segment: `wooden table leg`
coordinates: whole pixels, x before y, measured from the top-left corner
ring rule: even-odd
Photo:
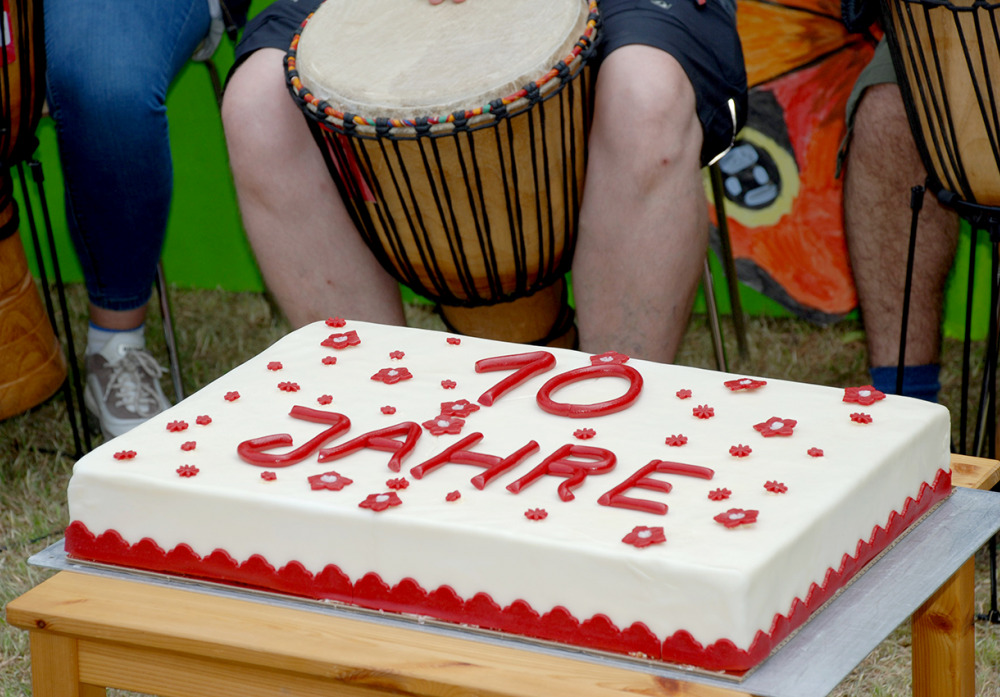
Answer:
[[[975,697],[974,602],[974,559],[969,559],[912,617],[913,697]]]
[[[79,664],[76,639],[58,636],[39,631],[32,631],[30,638],[32,669],[33,697],[106,697],[106,688],[85,684],[80,681]]]

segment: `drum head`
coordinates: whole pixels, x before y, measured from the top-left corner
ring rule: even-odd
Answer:
[[[476,0],[432,6],[425,0],[326,0],[305,24],[297,49],[297,70],[304,86],[316,96],[341,111],[373,118],[405,118],[417,116],[442,116],[458,110],[474,109],[513,93],[548,72],[559,61],[567,57],[586,28],[589,4],[584,0]]]

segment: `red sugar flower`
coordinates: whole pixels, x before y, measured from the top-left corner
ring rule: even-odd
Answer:
[[[267,364],[267,370],[272,371],[280,371],[283,367],[282,363],[278,361],[272,361]]]
[[[574,436],[578,439],[585,440],[593,438],[596,434],[596,430],[589,428],[582,428],[574,431]]]
[[[332,334],[326,339],[321,342],[322,346],[338,349],[343,349],[351,346],[355,346],[361,343],[356,331],[352,330],[345,333],[338,333]]]
[[[272,471],[263,471],[260,476],[262,480],[267,481],[276,481],[277,477],[276,473]]]
[[[665,542],[666,540],[662,527],[656,527],[636,526],[632,531],[622,538],[622,542],[641,548]]]
[[[629,360],[629,356],[613,351],[609,351],[602,354],[590,356],[590,358],[592,365],[624,364]]]
[[[446,496],[446,501],[451,502],[458,500],[461,496],[459,491],[455,490],[450,492]]]
[[[135,458],[137,453],[133,450],[125,450],[116,452],[113,456],[115,460],[127,460]]]
[[[401,505],[402,501],[395,492],[389,492],[380,494],[371,494],[363,501],[359,505],[359,507],[368,508],[375,512],[380,512],[386,510],[390,507]]]
[[[406,489],[409,485],[409,481],[404,478],[395,478],[387,480],[386,485],[389,489],[398,490]]]
[[[196,467],[189,465],[183,465],[176,469],[177,474],[183,477],[192,477],[198,474],[200,470]]]
[[[872,423],[873,419],[869,414],[863,413],[853,413],[849,416],[853,422],[861,424],[868,424]]]
[[[353,483],[353,480],[343,476],[334,471],[327,472],[307,477],[312,490],[326,490],[339,491],[345,487]]]
[[[740,378],[733,380],[724,382],[724,385],[732,391],[747,390],[755,390],[767,384],[766,381],[747,378]]]
[[[381,412],[386,415],[390,415],[395,414],[396,408],[392,406],[388,405],[381,407]]]
[[[691,398],[693,392],[689,389],[681,389],[676,392],[676,396],[680,399],[686,399]]]
[[[752,451],[751,447],[747,445],[742,444],[731,446],[729,450],[730,455],[739,458],[747,457]]]
[[[229,391],[224,395],[224,399],[231,402],[238,400],[240,396],[239,392],[235,391]]]
[[[824,455],[824,451],[820,448],[812,447],[807,452],[808,455],[815,458],[821,457]]]
[[[792,435],[794,427],[797,425],[797,421],[792,419],[784,419],[777,417],[772,417],[765,422],[759,423],[752,427],[765,437],[782,436],[788,436]]]
[[[466,421],[459,417],[441,414],[434,418],[421,424],[426,429],[433,435],[437,436],[447,434],[459,434]]]
[[[465,399],[461,400],[441,403],[441,414],[446,415],[462,416],[464,417],[476,411],[480,410],[480,406],[472,403]]]
[[[441,386],[445,389],[454,389],[458,384],[454,381],[449,379],[441,380]]]
[[[191,451],[195,449],[196,445],[196,441],[187,441],[180,446],[182,451]]]
[[[767,491],[778,494],[786,493],[788,491],[788,487],[783,483],[771,480],[768,480],[764,485],[764,487]]]
[[[405,355],[403,351],[397,350],[390,352],[389,357],[393,360],[399,360],[403,359]]]
[[[327,405],[331,404],[333,400],[332,396],[328,394],[324,394],[317,398],[317,402],[322,405]]]
[[[180,420],[176,420],[168,423],[166,429],[170,432],[180,432],[188,428],[188,424],[184,421]]]
[[[699,405],[692,410],[693,415],[697,418],[702,419],[708,419],[714,416],[714,408],[710,407],[706,405]]]
[[[734,508],[714,516],[714,520],[729,528],[734,528],[741,525],[755,523],[759,512],[756,510],[747,510]]]
[[[289,392],[298,392],[301,388],[297,383],[285,381],[278,384],[278,389],[282,391]]]
[[[347,321],[339,317],[335,317],[333,318],[329,318],[325,321],[326,325],[331,327],[338,328],[344,327]]]
[[[728,499],[732,493],[728,488],[719,488],[709,492],[708,497],[711,500],[716,501]]]
[[[324,356],[322,359],[322,363],[325,365],[335,365],[337,362],[337,356]]]
[[[545,509],[537,508],[533,509],[529,509],[524,512],[525,517],[530,520],[539,521],[544,519],[549,515]]]
[[[200,415],[196,417],[196,424],[201,425],[209,425],[212,421],[211,417],[207,415]]]
[[[452,345],[456,345],[456,346],[461,344],[461,339],[457,337],[448,337],[446,340],[448,344]]]
[[[401,381],[409,379],[413,377],[407,368],[384,368],[370,378],[373,380],[380,381],[388,385],[395,384]]]
[[[885,399],[885,394],[870,385],[866,385],[858,387],[849,387],[845,388],[845,393],[843,397],[843,402],[847,402],[856,403],[865,406],[871,405],[878,401]]]
[[[669,435],[665,440],[666,445],[673,447],[679,447],[684,445],[688,442],[688,438],[681,434]]]

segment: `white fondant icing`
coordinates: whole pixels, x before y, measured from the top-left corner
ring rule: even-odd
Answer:
[[[552,376],[591,364],[589,354],[548,348],[558,363],[468,416],[460,434],[432,436],[426,430],[398,474],[386,467],[391,453],[368,449],[321,464],[315,454],[292,467],[256,467],[238,459],[238,443],[276,433],[290,433],[296,448],[329,426],[288,416],[295,404],[316,408],[317,395],[333,394],[337,403],[319,410],[343,413],[352,425],[326,447],[402,422],[423,423],[439,415],[441,402],[476,399],[511,371],[474,372],[476,360],[538,349],[466,337],[456,346],[443,333],[348,322],[362,343],[338,351],[335,366],[321,361],[334,350],[320,345],[332,331],[321,322],[297,331],[148,423],[94,450],[76,464],[68,492],[70,516],[96,534],[114,528],[130,543],[149,537],[167,551],[184,542],[204,557],[220,547],[241,562],[258,553],[277,568],[296,560],[315,573],[335,563],[353,580],[374,571],[390,586],[409,576],[429,591],[447,583],[463,598],[485,591],[502,607],[522,598],[541,614],[560,604],[581,620],[603,612],[620,628],[641,620],[661,639],[683,628],[704,645],[726,637],[744,649],[814,583],[880,525],[949,463],[949,416],[943,407],[892,395],[869,408],[876,420],[862,429],[852,423],[842,390],[771,379],[760,389],[734,392],[722,384],[735,375],[631,360],[645,381],[636,402],[623,411],[589,419],[559,417],[540,410],[535,393]],[[545,475],[515,495],[505,488],[565,444],[578,442],[573,433],[585,427],[596,430],[587,445],[615,452],[617,463],[610,473],[587,477],[567,503],[556,494],[565,477]],[[408,470],[476,431],[485,435],[474,451],[506,457],[534,439],[540,448],[518,466],[478,490],[470,482],[482,467],[448,463],[416,481]],[[665,515],[597,505],[597,499],[654,458],[714,469],[712,480],[676,475],[652,475],[673,485],[669,493],[634,487],[626,495],[668,504]],[[588,405],[621,395],[621,379],[594,378],[565,386],[559,399]],[[385,494],[388,478],[410,479],[399,505],[378,513],[357,505],[372,494]],[[397,348],[406,352],[402,362],[414,377],[391,385],[371,379]],[[662,526],[667,542],[640,549],[621,540],[637,526]],[[197,429],[197,450],[179,451],[192,432],[170,433],[165,425],[205,414],[213,420]],[[775,416],[798,421],[791,436],[763,438],[753,427]],[[338,491],[312,490],[306,478],[333,470],[354,482]],[[760,511],[756,523],[729,528],[713,519],[732,508]],[[282,392],[266,364],[279,359],[283,378],[301,385],[299,393]],[[752,455],[733,459],[728,450],[735,443],[752,443]],[[711,405],[716,416],[706,420],[692,417],[693,404]],[[786,494],[774,497],[763,486],[770,479],[789,486]],[[688,436],[686,445],[671,448],[664,440],[670,433]],[[200,468],[196,477],[182,478],[176,473],[182,463]],[[709,500],[708,493],[720,487],[733,491],[728,500]],[[523,513],[537,507],[548,512],[544,520],[530,521]],[[118,460],[112,455],[122,450],[136,450],[134,459]],[[695,400],[677,399],[680,389],[691,389]],[[458,382],[455,390],[441,389],[445,378]],[[262,482],[264,469],[277,473],[274,481]],[[807,454],[814,447],[823,449],[823,458]],[[397,409],[391,416],[381,410],[388,403]]]

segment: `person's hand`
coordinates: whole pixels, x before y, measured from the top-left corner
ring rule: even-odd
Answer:
[[[430,4],[432,5],[436,5],[440,4],[445,1],[443,0],[429,0]],[[451,0],[456,3],[464,2],[464,0]]]

